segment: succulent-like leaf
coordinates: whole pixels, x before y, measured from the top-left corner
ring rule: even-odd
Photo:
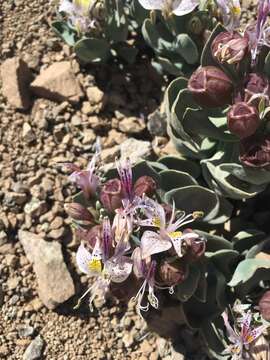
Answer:
[[[176,40],[176,50],[184,59],[188,64],[196,64],[199,60],[199,53],[196,45],[189,35],[187,34],[182,34],[184,33],[177,35]]]
[[[239,254],[237,251],[233,250],[223,249],[225,250],[221,250],[214,252],[216,253],[206,253],[206,256],[212,261],[216,268],[220,270],[228,279],[230,279],[232,275],[232,266],[236,260],[239,256]]]
[[[160,173],[162,183],[162,187],[165,191],[169,191],[176,188],[188,186],[193,185],[198,185],[195,179],[187,173],[178,171],[176,170],[165,170]]]
[[[203,221],[208,221],[212,219],[217,215],[219,208],[219,201],[217,195],[212,191],[201,186],[195,185],[191,186],[188,186],[177,189],[173,189],[165,194],[165,201],[169,202],[174,201],[177,208],[186,212],[187,213],[191,213],[195,211],[204,211],[204,216]]]
[[[177,285],[176,290],[176,296],[179,301],[184,302],[188,301],[195,292],[197,288],[200,277],[200,270],[195,266],[190,266],[189,269],[189,273],[187,278],[181,283]]]
[[[260,242],[265,238],[265,232],[251,229],[249,230],[242,231],[238,233],[232,238],[233,248],[236,250],[241,253],[249,249]]]
[[[76,43],[74,47],[75,52],[79,58],[85,62],[86,63],[95,62],[93,63],[105,62],[108,58],[110,55],[110,49],[109,45],[107,41],[103,39],[89,38],[83,38]]]
[[[206,243],[206,251],[215,253],[214,252],[225,249],[230,249],[230,251],[233,247],[232,243],[224,238],[220,236],[211,234],[208,233],[200,230],[194,229],[194,231],[205,238],[207,240]]]
[[[188,159],[182,158],[179,156],[174,156],[168,155],[170,156],[165,156],[159,159],[158,162],[165,165],[168,168],[172,170],[176,170],[188,173],[191,176],[196,179],[198,178],[201,172],[199,165],[193,161]]]
[[[77,38],[77,34],[76,30],[71,28],[65,21],[53,21],[51,25],[54,32],[58,35],[70,46],[74,46],[76,42]]]

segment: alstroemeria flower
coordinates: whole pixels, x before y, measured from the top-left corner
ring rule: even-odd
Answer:
[[[182,226],[194,221],[196,218],[201,216],[201,212],[194,212],[196,213],[186,215],[183,213],[181,217],[176,220],[175,205],[173,207],[171,218],[168,224],[166,222],[166,214],[164,208],[159,204],[153,200],[147,198],[145,201],[145,216],[148,218],[138,221],[138,226],[153,227],[158,228],[158,233],[148,230],[143,233],[141,240],[142,258],[145,259],[152,255],[169,250],[172,246],[179,257],[182,257],[182,242],[186,239],[199,237],[199,235],[193,232],[182,233],[178,229]]]
[[[155,281],[156,262],[148,258],[147,260],[142,258],[142,252],[141,248],[137,247],[133,252],[132,257],[134,263],[133,268],[135,276],[139,279],[142,279],[143,282],[136,295],[132,300],[137,302],[137,306],[138,312],[141,316],[141,311],[148,311],[149,307],[149,304],[157,310],[159,304],[157,298],[154,293]],[[148,293],[147,298],[148,300],[145,306],[142,304],[146,291]]]
[[[97,154],[95,154],[92,158],[88,165],[86,170],[81,170],[77,165],[68,163],[64,165],[73,173],[69,176],[69,179],[77,185],[83,192],[85,197],[88,199],[96,193],[97,188],[99,184],[99,178],[96,174],[95,171],[97,158]]]
[[[67,14],[69,18],[69,20],[72,26],[78,30],[78,31],[83,33],[89,31],[90,28],[94,28],[95,26],[95,20],[91,19],[90,14],[91,7],[94,5],[95,1],[91,0],[75,0],[71,1],[67,0],[62,0],[59,7],[59,12],[63,12]]]
[[[168,16],[171,14],[173,14],[177,16],[182,16],[192,12],[199,4],[200,0],[138,0],[142,7],[143,7],[148,10],[160,10],[163,12],[164,16]]]
[[[248,349],[250,344],[258,338],[264,332],[265,326],[263,325],[256,328],[251,328],[252,313],[248,312],[244,315],[241,321],[241,328],[239,332],[235,326],[233,329],[229,322],[227,313],[225,311],[222,315],[227,332],[228,338],[232,344],[228,346],[224,351],[232,355],[232,360],[240,360],[244,359],[243,354]]]
[[[114,248],[113,245],[113,233],[108,219],[104,219],[103,222],[102,235],[101,239],[97,238],[92,252],[88,251],[83,244],[80,245],[76,255],[76,258],[79,269],[84,273],[88,275],[96,278],[94,283],[81,298],[80,301],[87,293],[91,292],[90,303],[90,308],[92,308],[92,303],[95,297],[99,294],[105,296],[109,289],[111,282],[120,283],[126,281],[132,270],[132,260],[124,254],[130,249],[128,243],[118,242]]]
[[[239,27],[240,23],[241,12],[241,8],[239,0],[216,0],[217,5],[221,13],[223,24],[228,31],[232,31],[235,29]]]

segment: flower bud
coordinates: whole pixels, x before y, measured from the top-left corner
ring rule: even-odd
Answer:
[[[255,107],[251,106],[244,102],[240,102],[233,105],[228,112],[227,117],[227,124],[229,129],[231,133],[239,137],[240,139],[248,137],[255,133],[260,123],[260,118],[257,110]]]
[[[102,237],[102,226],[100,225],[94,225],[90,230],[86,230],[86,229],[80,227],[75,230],[75,233],[78,239],[85,242],[87,246],[89,246],[91,250],[93,249],[96,243],[96,241],[99,237],[100,240]]]
[[[156,183],[152,177],[148,176],[140,176],[142,177],[138,178],[134,185],[134,194],[140,197],[144,194],[150,197],[151,196],[153,195],[157,187]]]
[[[121,182],[119,179],[115,178],[114,179],[108,180],[103,186],[101,190],[100,197],[100,199],[103,205],[107,211],[112,212],[117,209],[121,207],[122,203],[123,194]]]
[[[257,137],[253,136],[248,138],[241,141],[240,152],[240,161],[245,165],[251,167],[261,167],[259,168],[269,167],[270,163],[270,136],[261,137]]]
[[[185,258],[188,263],[197,261],[200,258],[204,255],[206,247],[206,242],[204,238],[200,237],[194,232],[190,229],[186,229],[183,233],[184,234],[188,233],[192,234],[193,232],[194,236],[195,237],[190,237],[185,239],[185,242],[184,247],[186,248],[185,252],[186,250]]]
[[[259,306],[260,312],[264,320],[265,319],[266,321],[270,321],[270,290],[267,290],[262,297],[259,302]]]
[[[260,101],[263,97],[269,101],[269,97],[270,91],[269,82],[267,78],[259,74],[255,73],[250,73],[246,79],[244,85],[244,101],[247,102],[252,105],[258,107]]]
[[[223,71],[216,67],[212,66],[205,66],[197,69],[191,76],[188,83],[188,88],[192,95],[194,99],[200,106],[212,108],[217,107],[224,106],[227,104],[231,103],[232,96],[233,90],[233,86],[232,82],[229,78]]]
[[[77,203],[66,203],[68,204],[64,204],[64,207],[66,212],[73,220],[82,221],[90,223],[93,223],[93,215],[84,207],[81,204]]]
[[[167,286],[174,286],[184,281],[187,275],[187,267],[185,262],[181,259],[176,261],[172,263],[170,263],[166,260],[160,265],[158,274],[162,282]]]
[[[212,55],[218,62],[231,64],[238,63],[245,57],[249,49],[249,42],[248,37],[242,36],[236,32],[222,32],[217,35],[213,42],[211,47]]]

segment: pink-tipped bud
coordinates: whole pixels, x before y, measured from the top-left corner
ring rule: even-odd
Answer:
[[[268,101],[269,101],[270,90],[269,81],[267,78],[259,74],[255,73],[250,73],[247,77],[244,84],[244,98],[245,102],[247,102],[251,105],[258,107],[259,104],[261,99],[263,98]]]
[[[206,67],[201,67],[196,70],[189,79],[188,86],[189,91],[191,92],[194,99],[200,106],[205,107],[211,108],[224,106],[231,103],[233,90],[233,86],[232,82],[228,76],[224,72],[218,68],[213,66],[204,66]]]
[[[184,281],[187,275],[187,268],[186,264],[183,260],[183,258],[172,263],[170,263],[166,260],[160,265],[158,274],[161,281],[163,283],[167,286],[174,286]]]
[[[260,312],[264,320],[265,319],[266,321],[270,321],[270,290],[267,290],[262,297],[259,302],[259,306]]]
[[[216,36],[216,37],[213,41],[211,46],[212,56],[220,63],[226,63],[231,64],[238,63],[247,55],[249,48],[249,41],[248,37],[242,36],[236,32],[222,32]]]
[[[152,177],[148,176],[140,176],[142,177],[138,178],[134,185],[134,193],[135,195],[140,197],[144,194],[150,197],[151,196],[153,195],[156,190],[157,186],[156,183]]]
[[[204,238],[200,237],[191,229],[187,229],[182,233],[186,234],[188,233],[190,234],[194,234],[194,237],[190,237],[185,239],[184,247],[185,251],[185,258],[187,262],[188,263],[192,262],[196,262],[198,260],[204,255],[206,247],[206,242]]]
[[[80,221],[84,222],[93,223],[94,219],[93,216],[85,207],[78,203],[68,203],[64,205],[64,207],[66,212],[72,219],[76,221]]]
[[[122,204],[123,194],[121,182],[119,179],[115,178],[114,179],[108,180],[102,187],[100,195],[100,199],[105,209],[111,213],[117,209],[121,207]]]
[[[240,102],[233,105],[230,109],[227,115],[227,122],[228,128],[232,134],[236,135],[241,139],[249,137],[255,133],[260,123],[260,118],[258,112],[256,108],[244,102]]]

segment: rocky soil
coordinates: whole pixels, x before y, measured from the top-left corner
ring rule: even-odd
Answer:
[[[114,64],[104,67],[81,68],[69,49],[51,32],[49,23],[54,16],[53,7],[47,0],[14,0],[1,2],[1,36],[0,49],[1,57],[0,130],[0,335],[0,359],[40,359],[58,360],[123,359],[155,360],[183,359],[182,355],[174,351],[169,342],[149,333],[143,321],[136,315],[132,303],[127,308],[114,299],[108,299],[107,303],[95,301],[96,311],[91,314],[86,301],[77,311],[72,308],[89,284],[88,279],[78,273],[74,259],[78,243],[72,235],[64,208],[64,203],[69,201],[76,190],[70,184],[61,164],[65,162],[75,162],[82,167],[86,165],[97,137],[101,138],[103,162],[110,163],[117,157],[129,155],[134,161],[140,157],[154,156],[173,151],[166,135],[164,119],[158,108],[161,98],[162,79],[151,69],[145,59],[133,69],[126,67],[119,68]]]

